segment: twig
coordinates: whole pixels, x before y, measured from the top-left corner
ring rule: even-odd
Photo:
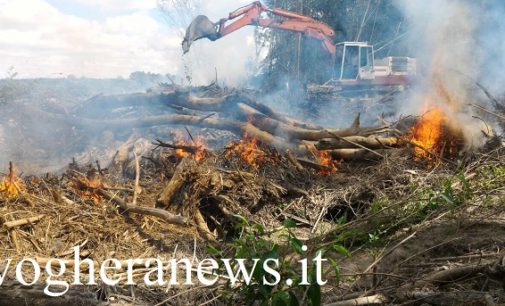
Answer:
[[[159,303],[154,305],[155,306],[160,306],[180,296],[193,291],[198,290],[205,288],[205,286],[197,286],[199,287],[194,287],[180,292],[166,299]]]
[[[216,115],[216,113],[213,113],[209,114],[199,119],[200,122],[205,120],[215,115]]]
[[[409,240],[413,238],[417,233],[418,232],[415,232],[410,235],[398,243],[386,252],[385,252],[378,257],[363,273],[367,273],[368,272],[387,256],[393,252],[396,249],[405,243]]]
[[[410,256],[398,264],[397,263],[397,267],[399,267],[405,263],[416,257],[429,251],[436,248],[448,243],[461,239],[463,237],[457,237],[446,241],[444,241],[431,247],[427,249],[423,249],[423,250],[417,253]]]
[[[187,127],[186,126],[184,127],[192,142],[192,143],[196,145],[196,143],[192,135]]]
[[[135,213],[154,216],[162,219],[167,222],[172,224],[183,225],[187,224],[187,218],[177,215],[172,214],[165,210],[154,208],[137,206],[128,204],[123,200],[117,197],[102,189],[97,189],[100,195],[101,195],[108,199],[108,200],[116,202],[119,206],[127,212]]]
[[[443,257],[433,258],[429,260],[434,261],[450,261],[454,260],[479,259],[484,258],[495,257],[504,256],[505,254],[505,253],[501,252],[496,252],[498,253],[484,254],[476,254],[459,256]]]
[[[201,147],[202,146],[196,146],[178,145],[172,144],[163,142],[163,141],[157,139],[156,141],[159,143],[152,143],[158,147],[165,147],[170,148],[176,150],[182,150],[191,154],[195,154]]]
[[[437,158],[443,161],[451,164],[455,166],[457,166],[457,164],[451,160],[445,158],[439,154],[437,154],[414,142],[410,140],[405,139],[406,142],[422,150],[436,158]]]
[[[317,219],[311,231],[311,234],[315,232],[324,214],[327,209],[327,206],[324,206],[321,210],[320,214],[319,214]]]
[[[135,169],[136,173],[135,178],[134,192],[132,201],[132,205],[136,205],[137,204],[137,200],[138,194],[140,191],[139,181],[140,179],[140,166],[139,159],[137,154],[134,149],[133,152],[135,163]]]
[[[220,298],[221,298],[222,295],[220,294],[211,299],[205,302],[200,304],[199,306],[202,306],[207,305],[211,303]]]
[[[34,223],[39,221],[46,216],[42,215],[39,215],[37,216],[28,218],[17,220],[6,222],[4,223],[4,227],[8,229],[10,229],[28,224]]]
[[[301,158],[298,158],[297,161],[303,166],[314,169],[318,171],[331,171],[332,169],[332,168],[322,165],[318,163],[313,162],[309,160]]]
[[[288,160],[297,170],[302,171],[304,170],[304,168],[298,160],[293,156],[292,152],[289,149],[285,151],[286,158],[288,159]]]
[[[489,114],[493,115],[502,120],[505,121],[505,116],[502,115],[495,112],[491,111],[487,109],[482,106],[474,104],[468,104],[471,106],[481,110]]]
[[[376,294],[376,295],[364,297],[361,297],[353,299],[327,304],[323,305],[326,306],[349,306],[370,305],[381,305],[387,302],[387,298],[382,294]]]
[[[103,187],[104,190],[113,191],[119,191],[131,193],[134,193],[134,190],[130,188],[116,187]]]

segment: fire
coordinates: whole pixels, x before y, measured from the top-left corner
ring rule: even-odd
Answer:
[[[442,122],[444,121],[445,116],[439,108],[433,108],[424,115],[420,120],[413,128],[412,132],[413,136],[413,142],[418,145],[429,151],[431,151],[435,149],[441,135]],[[429,157],[428,153],[420,148],[416,148],[416,153],[421,156]]]
[[[461,137],[461,132],[442,110],[437,107],[433,107],[422,117],[412,129],[410,134],[411,142],[415,145],[414,152],[417,159],[423,158],[431,162],[433,161],[435,157],[452,157],[457,155],[458,151],[458,142]]]
[[[205,148],[206,148],[204,139],[201,135],[194,138],[188,139],[183,139],[183,137],[175,133],[175,140],[176,138],[175,147],[175,155],[180,158],[187,158],[191,157],[198,161],[202,160],[205,156]]]
[[[437,71],[438,68],[434,68],[434,72],[431,77],[431,86],[428,92],[424,96],[424,114],[410,131],[408,135],[411,142],[414,146],[415,159],[419,160],[424,159],[428,161],[431,167],[435,158],[448,158],[456,156],[461,148],[461,144],[464,143],[462,131],[463,122],[459,119],[451,114],[459,112],[465,98],[461,96],[458,97],[458,93],[450,90],[444,82],[441,76]]]
[[[340,162],[333,159],[331,155],[331,154],[326,151],[316,151],[315,154],[314,154],[320,165],[321,165],[327,168],[328,169],[319,170],[318,175],[323,176],[329,176],[336,172],[338,170],[338,166]]]
[[[225,151],[225,157],[230,157],[234,155],[238,156],[241,160],[253,168],[257,169],[267,160],[268,154],[261,149],[258,145],[258,141],[255,137],[251,138],[246,133],[243,138],[238,142],[234,144]]]
[[[3,177],[0,183],[0,196],[9,199],[15,199],[19,197],[22,192],[26,189],[24,182],[16,175],[12,162],[9,165],[9,173],[7,176]]]
[[[70,181],[69,186],[74,189],[79,196],[86,199],[92,200],[95,204],[99,204],[103,199],[98,190],[106,187],[98,175],[93,175],[89,178],[84,178],[78,179],[76,178]]]

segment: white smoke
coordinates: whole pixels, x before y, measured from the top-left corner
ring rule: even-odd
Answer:
[[[232,86],[240,86],[250,77],[254,67],[257,63],[254,33],[254,28],[250,26],[240,29],[234,33],[213,42],[206,39],[201,39],[193,44],[189,53],[182,57],[182,48],[180,48],[180,58],[177,59],[179,76],[188,79],[184,80],[192,85],[205,85],[217,79],[221,83]],[[211,21],[216,22],[222,18],[227,17],[229,13],[251,2],[250,0],[243,0],[230,2],[226,1],[176,0],[157,0],[165,14],[169,25],[175,29],[174,33],[182,42],[186,27],[191,23],[192,19],[199,15],[206,15]]]
[[[474,110],[469,104],[482,102],[482,95],[475,85],[475,80],[484,73],[484,62],[489,45],[478,44],[483,31],[490,37],[497,39],[502,32],[491,29],[484,29],[483,24],[489,9],[483,2],[478,2],[455,0],[412,0],[410,1],[397,1],[398,7],[402,9],[409,27],[409,46],[418,63],[418,77],[420,82],[417,88],[409,98],[401,107],[402,113],[417,114],[422,114],[427,111],[429,107],[435,106],[441,108],[450,119],[462,132],[469,147],[477,147],[483,144],[482,121],[474,117]],[[502,59],[500,65],[505,62]]]

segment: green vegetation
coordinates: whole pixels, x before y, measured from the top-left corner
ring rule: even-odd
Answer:
[[[338,283],[340,278],[337,258],[352,255],[349,249],[364,248],[377,255],[380,249],[396,238],[395,234],[405,228],[415,228],[444,214],[460,211],[458,209],[482,200],[484,204],[503,204],[503,199],[492,196],[492,191],[505,186],[505,165],[484,167],[470,176],[462,172],[450,175],[440,175],[430,181],[409,186],[407,198],[394,200],[387,197],[376,198],[371,204],[367,213],[359,218],[368,219],[368,222],[349,222],[344,218],[337,219],[336,226],[341,226],[330,239],[310,246],[309,252],[304,252],[302,248],[303,243],[294,234],[295,223],[288,219],[281,228],[271,232],[266,232],[262,225],[251,224],[241,216],[236,228],[241,234],[223,248],[210,247],[210,253],[219,258],[261,258],[252,276],[252,283],[233,288],[229,286],[223,290],[223,296],[240,297],[249,305],[297,305],[321,305],[321,289],[315,280],[316,274],[315,266],[311,266],[308,271],[310,285],[298,285],[301,281],[301,273],[297,261],[301,258],[312,258],[320,252],[329,259],[333,268],[332,281]],[[269,259],[280,260],[278,269],[282,280],[292,279],[294,286],[287,286],[284,280],[270,287],[262,283],[263,278],[272,281],[271,277],[261,268],[264,261]]]
[[[240,298],[248,305],[271,305],[276,306],[287,305],[291,306],[298,305],[310,305],[315,306],[321,304],[321,288],[317,281],[317,267],[311,260],[319,255],[323,257],[328,251],[332,250],[344,255],[349,255],[348,251],[342,246],[336,243],[324,248],[317,248],[305,249],[302,242],[298,239],[293,231],[296,225],[294,221],[287,219],[281,228],[267,233],[260,224],[250,224],[244,217],[236,216],[240,220],[235,227],[240,233],[239,237],[230,242],[223,248],[210,247],[209,252],[218,258],[249,259],[246,263],[248,271],[253,268],[251,259],[259,258],[252,274],[252,281],[248,284],[244,283],[237,287],[227,286],[223,291],[223,296],[228,296],[230,301]],[[265,261],[279,273],[280,281],[276,280],[274,276],[264,269]],[[304,281],[300,260],[307,259],[307,269],[306,280]],[[338,266],[336,260],[328,258],[331,266],[335,268],[337,279],[333,278],[332,282],[338,281]],[[232,260],[234,270],[237,270],[237,262]],[[292,280],[292,285],[285,284],[287,279]],[[279,264],[275,266],[269,264],[275,261]],[[278,239],[282,241],[275,242]]]

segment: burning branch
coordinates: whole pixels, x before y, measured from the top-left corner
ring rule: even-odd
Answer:
[[[24,182],[16,176],[15,170],[12,162],[9,162],[9,172],[8,176],[2,178],[2,180],[0,183],[0,195],[10,200],[13,199],[17,199],[23,192],[26,188]]]

